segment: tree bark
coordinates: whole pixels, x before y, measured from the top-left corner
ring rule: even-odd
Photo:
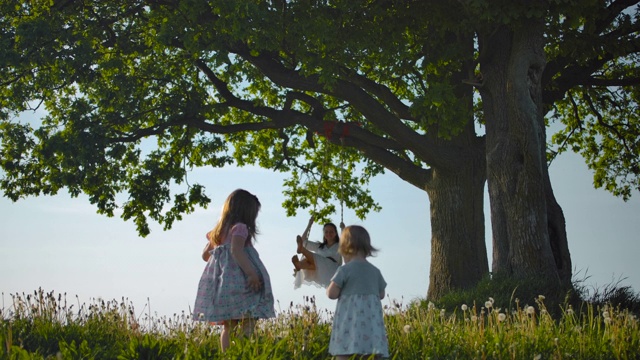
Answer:
[[[477,147],[475,151],[466,159],[463,167],[453,170],[434,169],[432,180],[427,189],[430,201],[432,239],[431,244],[431,262],[427,299],[437,299],[452,290],[466,289],[475,286],[489,271],[485,239],[484,210],[484,189],[486,168],[481,147]]]
[[[564,220],[561,210],[553,195],[546,164],[546,138],[541,96],[541,76],[545,63],[544,49],[543,22],[534,19],[521,22],[521,26],[512,29],[504,26],[481,38],[481,56],[480,63],[484,84],[480,91],[485,108],[487,140],[487,177],[490,201],[493,237],[493,274],[506,274],[511,277],[542,277],[551,285],[559,285],[561,276],[566,277],[566,265],[570,266]],[[554,258],[554,250],[559,254]]]

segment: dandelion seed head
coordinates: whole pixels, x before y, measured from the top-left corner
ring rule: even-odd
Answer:
[[[466,304],[462,304],[461,307],[462,311],[467,311],[468,307]]]
[[[581,332],[581,326],[578,325],[574,327],[574,331],[579,332]]]
[[[566,311],[566,314],[569,315],[573,315],[574,312],[572,308],[568,308]]]
[[[608,311],[604,311],[602,314],[602,315],[605,319],[610,318],[610,315]]]
[[[485,307],[488,309],[490,309],[491,308],[493,303],[490,301],[486,301],[485,303]]]
[[[478,316],[475,315],[471,316],[471,320],[472,322],[476,322],[477,321],[477,317]]]
[[[409,334],[411,331],[412,330],[411,325],[407,324],[408,325],[404,325],[403,330],[405,334]]]
[[[498,316],[498,320],[501,322],[505,321],[506,317],[506,314],[502,313],[499,313]]]
[[[526,309],[526,313],[530,315],[536,314],[535,313],[535,308],[532,306],[528,306]]]
[[[538,300],[542,301],[545,300],[545,296],[543,295],[538,295]]]

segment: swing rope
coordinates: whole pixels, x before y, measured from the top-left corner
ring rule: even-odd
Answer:
[[[311,228],[314,222],[314,215],[316,211],[317,207],[318,199],[320,195],[320,192],[325,175],[328,161],[327,162],[329,152],[329,148],[327,144],[325,144],[325,155],[322,166],[320,178],[318,182],[316,191],[316,195],[313,202],[313,208],[312,213],[306,228],[303,233],[302,238],[307,240],[310,233]]]
[[[316,211],[318,200],[322,186],[325,177],[329,154],[329,145],[325,143],[325,155],[322,167],[320,179],[317,186],[316,193],[313,203],[313,211],[308,223],[303,233],[302,238],[306,240],[310,233],[311,228],[314,222],[314,215]],[[345,161],[343,147],[344,149],[344,137],[340,137],[341,146],[340,151],[340,194],[339,198],[340,202],[340,225],[344,224],[344,165]]]
[[[345,164],[344,155],[344,139],[342,136],[340,139],[341,143],[340,156],[340,219],[341,217],[340,226],[342,227],[344,223],[344,162]]]

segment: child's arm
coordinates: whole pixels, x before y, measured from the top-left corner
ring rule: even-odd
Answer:
[[[203,248],[202,258],[206,263],[209,259],[211,255],[209,251],[213,249],[212,241],[208,241],[204,249]]]
[[[314,219],[313,215],[312,215],[309,220],[307,226],[303,232],[302,238],[306,241],[307,240],[312,226],[314,221]]]
[[[261,285],[260,280],[256,270],[252,264],[244,250],[246,238],[239,236],[234,235],[231,239],[231,254],[242,270],[247,277],[248,284],[252,290],[256,291],[260,291]]]
[[[329,299],[338,299],[340,295],[341,291],[341,289],[336,283],[332,281],[327,288],[326,292]]]

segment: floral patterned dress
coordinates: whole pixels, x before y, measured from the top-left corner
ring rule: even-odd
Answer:
[[[339,268],[332,279],[341,289],[335,311],[330,340],[329,353],[334,356],[355,354],[366,355],[374,354],[384,357],[389,357],[388,342],[383,317],[383,311],[380,296],[386,289],[386,283],[379,270],[366,260],[353,260]]]
[[[246,225],[242,223],[236,223],[230,230],[222,243],[210,251],[211,255],[206,265],[200,280],[193,313],[194,319],[219,324],[226,320],[249,318],[270,318],[275,317],[274,300],[269,275],[256,250],[251,243]],[[263,286],[259,292],[253,291],[248,285],[246,276],[231,254],[231,236],[239,236],[247,238],[244,249],[248,257],[258,273]]]

